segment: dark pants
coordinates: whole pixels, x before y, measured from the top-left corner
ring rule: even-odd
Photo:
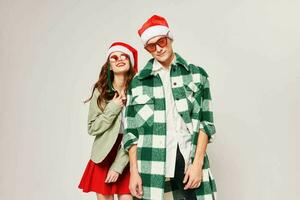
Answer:
[[[185,163],[184,158],[179,149],[179,147],[177,144],[176,162],[174,177],[175,178],[171,178],[171,184],[176,184],[179,189],[182,193],[185,199],[188,200],[196,200],[196,194],[195,189],[190,189],[184,190],[184,187],[186,183],[184,185],[183,180],[185,175],[184,173],[185,167]]]

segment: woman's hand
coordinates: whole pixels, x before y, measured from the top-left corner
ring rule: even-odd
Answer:
[[[127,98],[126,95],[125,90],[122,90],[120,94],[122,101],[125,107]]]
[[[112,100],[113,101],[115,101],[113,102],[122,107],[126,104],[123,103],[123,98],[125,98],[121,95],[120,95],[116,92]]]
[[[105,183],[109,183],[116,182],[119,176],[119,173],[112,170],[109,170],[109,171],[106,178]]]
[[[143,194],[142,187],[142,180],[138,172],[131,172],[130,175],[130,180],[129,187],[130,191],[133,196],[138,198],[142,198],[142,192]]]

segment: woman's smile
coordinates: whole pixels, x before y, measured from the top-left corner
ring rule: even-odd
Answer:
[[[125,63],[123,62],[121,62],[116,65],[117,67],[121,67],[125,65]]]

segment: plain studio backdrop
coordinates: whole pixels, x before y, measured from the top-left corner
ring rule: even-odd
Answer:
[[[202,0],[188,1],[173,0],[167,1],[123,1],[119,0],[103,1],[54,0],[34,1],[0,0],[0,7],[0,79],[1,96],[0,101],[1,126],[0,139],[0,200],[87,200],[96,199],[94,193],[87,194],[80,191],[77,187],[89,158],[93,138],[87,134],[87,122],[88,104],[82,103],[91,93],[92,85],[97,79],[109,45],[115,41],[125,41],[139,49],[139,65],[141,69],[150,56],[144,49],[137,33],[138,29],[144,21],[154,14],[166,17],[174,34],[174,50],[191,63],[204,67],[210,76],[214,114],[217,132],[215,141],[208,148],[213,174],[217,182],[219,200],[278,200],[299,198],[300,163],[299,150],[300,131],[298,122],[300,96],[299,92],[300,80],[299,42],[300,28],[299,0],[249,0],[207,1]]]

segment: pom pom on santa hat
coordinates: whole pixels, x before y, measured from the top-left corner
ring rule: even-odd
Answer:
[[[141,38],[144,45],[146,45],[148,41],[149,40],[154,37],[159,36],[167,36],[171,39],[173,39],[173,36],[171,32],[170,31],[169,26],[165,18],[162,17],[157,15],[154,15],[148,19],[142,26],[138,31],[138,33]]]

